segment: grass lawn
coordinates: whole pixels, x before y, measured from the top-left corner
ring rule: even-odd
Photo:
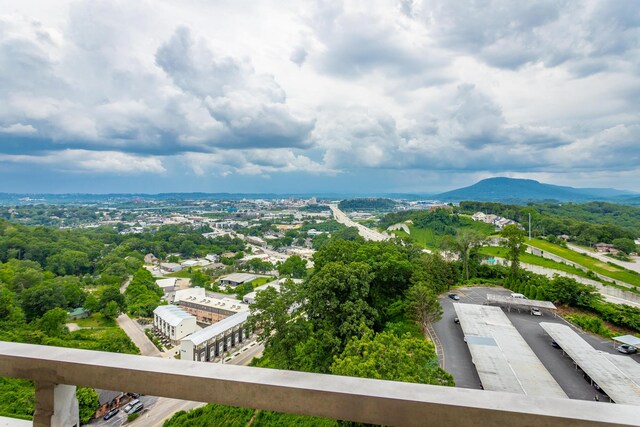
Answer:
[[[188,271],[187,269],[183,269],[183,270],[173,273],[166,274],[164,275],[168,277],[185,278],[192,278],[192,272]]]
[[[116,327],[116,323],[115,320],[105,319],[103,317],[100,313],[94,313],[89,317],[81,319],[70,320],[69,323],[76,323],[79,327],[84,328],[112,327]]]
[[[259,277],[254,280],[250,282],[254,288],[270,282],[274,280],[274,277],[268,276],[270,277]]]
[[[535,247],[549,252],[579,264],[591,270],[596,273],[640,287],[640,274],[627,270],[621,267],[603,262],[584,254],[579,253],[568,248],[566,248],[538,239],[532,239],[527,241],[528,244]]]
[[[583,277],[588,278],[590,277],[582,270],[568,265],[527,253],[523,253],[520,258],[521,262],[561,271]],[[506,258],[507,249],[500,247],[492,247],[482,247],[479,252],[486,255],[497,257]]]

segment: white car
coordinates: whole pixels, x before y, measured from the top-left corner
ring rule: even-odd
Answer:
[[[535,316],[542,316],[542,313],[539,308],[534,307],[532,308],[531,309],[531,314]]]

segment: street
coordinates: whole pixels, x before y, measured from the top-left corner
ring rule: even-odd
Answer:
[[[344,212],[339,209],[337,205],[331,203],[330,208],[336,221],[348,227],[356,227],[360,235],[366,240],[378,241],[382,241],[390,239],[390,236],[371,229],[361,224],[355,222],[348,217]]]
[[[635,262],[631,262],[621,261],[611,257],[609,257],[604,254],[600,253],[590,250],[571,244],[567,244],[567,247],[575,251],[592,257],[600,261],[607,263],[612,263],[627,269],[635,272],[640,273],[640,266],[639,257],[631,257]]]

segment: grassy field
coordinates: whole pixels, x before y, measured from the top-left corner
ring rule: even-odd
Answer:
[[[254,280],[250,282],[251,284],[254,288],[265,284],[270,282],[274,280],[275,278],[270,276],[268,277],[259,277]]]
[[[582,270],[568,265],[527,253],[523,253],[520,258],[521,262],[547,268],[561,271],[583,277],[588,278],[590,277]],[[490,247],[482,247],[479,252],[486,255],[497,257],[506,258],[507,249],[500,247]]]
[[[409,235],[402,230],[396,230],[392,232],[399,237],[409,237],[417,244],[428,249],[440,249],[442,241],[446,235],[437,232],[429,228],[421,228],[408,224],[411,234]],[[474,230],[488,237],[496,231],[493,226],[479,222],[469,221],[465,220],[456,230]]]
[[[640,274],[630,271],[618,266],[600,261],[587,255],[576,252],[568,248],[566,248],[538,239],[533,239],[526,242],[530,245],[579,264],[597,273],[607,277],[625,282],[635,286],[640,286]]]
[[[184,269],[183,270],[173,273],[169,273],[164,275],[167,277],[184,278],[192,278],[192,274],[193,270],[189,271],[188,269]]]
[[[108,319],[104,319],[100,313],[94,313],[89,317],[81,319],[77,319],[69,321],[69,323],[76,323],[79,327],[84,328],[111,327],[116,327],[116,323],[115,320]]]

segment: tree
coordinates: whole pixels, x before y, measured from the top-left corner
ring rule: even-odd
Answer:
[[[307,272],[306,269],[307,262],[297,255],[292,255],[287,260],[280,264],[277,268],[280,275],[287,276],[300,279],[305,277]]]
[[[406,297],[407,301],[407,308],[410,315],[420,326],[423,333],[426,333],[428,325],[441,319],[442,315],[442,308],[431,286],[423,282],[418,282],[408,289]]]
[[[334,354],[340,351],[350,338],[362,334],[362,325],[368,327],[372,326],[378,313],[368,303],[370,284],[373,277],[367,264],[358,262],[346,264],[339,262],[331,262],[315,273],[310,279],[303,283],[302,290],[306,298],[304,305],[304,310],[313,326],[315,331],[322,330],[337,338],[341,346]]]
[[[296,369],[296,345],[308,336],[307,320],[295,309],[300,305],[299,289],[292,281],[286,281],[280,288],[280,292],[270,287],[258,293],[254,303],[250,305],[251,314],[247,322],[248,327],[257,333],[259,341],[265,344],[265,354],[268,354],[271,362],[270,366],[282,369]]]
[[[0,321],[5,319],[11,315],[15,308],[15,294],[9,290],[2,284],[0,282]]]
[[[458,254],[462,263],[464,272],[464,276],[467,281],[469,278],[469,260],[472,249],[482,245],[485,239],[485,236],[474,230],[464,230],[462,231],[458,230],[455,237],[445,236],[442,243],[443,248],[450,250]]]
[[[22,306],[27,320],[30,321],[43,315],[48,311],[57,307],[66,307],[67,305],[62,286],[55,284],[46,283],[32,288],[27,289],[21,294]]]
[[[112,301],[116,302],[116,303],[121,311],[126,307],[125,301],[125,297],[121,294],[119,288],[116,286],[108,286],[102,290],[102,293],[100,299],[99,308],[101,309],[105,308],[108,303]]]
[[[57,337],[63,334],[66,330],[65,324],[68,316],[66,310],[59,308],[55,308],[46,312],[39,321],[40,329],[48,335],[53,337]]]
[[[48,270],[53,272],[58,275],[64,276],[65,275],[73,275],[82,274],[88,272],[91,266],[90,260],[87,254],[81,251],[69,250],[64,250],[63,252],[52,255],[47,258],[46,262]]]
[[[376,334],[369,329],[362,337],[355,337],[351,339],[341,354],[335,358],[330,370],[332,374],[396,381],[453,386],[454,382],[452,376],[439,367],[433,344],[423,339],[411,337],[408,333],[401,338],[390,332],[383,332]]]
[[[84,302],[83,307],[84,308],[89,311],[93,313],[98,311],[100,307],[99,302],[95,295],[93,294],[88,294]]]
[[[79,416],[81,424],[86,424],[92,419],[96,412],[99,407],[99,395],[93,388],[79,387],[76,390],[76,396],[78,400],[79,408]]]
[[[521,228],[514,224],[512,224],[504,227],[500,234],[506,239],[504,245],[507,249],[507,260],[510,261],[510,269],[509,280],[515,280],[519,275],[519,263],[520,255],[524,252],[526,247],[525,243],[525,232]]]
[[[637,246],[633,240],[629,238],[618,238],[611,241],[615,248],[628,254],[633,253],[637,251]]]
[[[106,305],[101,311],[101,313],[104,319],[109,320],[113,320],[118,316],[120,312],[120,308],[116,302],[114,301],[109,301]]]

